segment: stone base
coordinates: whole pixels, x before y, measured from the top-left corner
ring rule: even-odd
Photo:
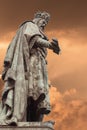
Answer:
[[[20,122],[19,121],[18,126],[4,126],[6,125],[0,126],[0,130],[55,130],[53,128],[54,122],[52,121],[48,121],[46,122]]]

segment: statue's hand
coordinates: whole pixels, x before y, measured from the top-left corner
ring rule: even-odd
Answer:
[[[53,51],[54,53],[59,54],[61,50],[60,49],[59,45],[58,40],[53,38],[51,43],[50,47]]]

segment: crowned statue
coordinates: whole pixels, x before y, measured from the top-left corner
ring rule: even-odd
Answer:
[[[0,125],[5,125],[3,124],[10,125],[17,125],[18,122],[34,122],[39,121],[37,122],[42,122],[44,115],[45,114],[49,114],[51,110],[50,100],[49,93],[48,72],[47,74],[47,62],[46,58],[47,54],[47,48],[53,50],[54,53],[59,54],[60,50],[57,39],[52,39],[51,43],[44,33],[44,29],[45,27],[48,23],[50,19],[50,14],[44,11],[45,12],[37,12],[34,17],[35,18],[31,21],[26,21],[21,24],[18,29],[15,36],[14,37],[8,47],[4,61],[4,68],[2,74],[2,80],[4,81],[4,85],[1,102],[0,121]]]

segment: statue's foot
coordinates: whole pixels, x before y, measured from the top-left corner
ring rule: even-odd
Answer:
[[[6,117],[3,113],[1,116],[0,114],[0,125],[6,125],[5,121]]]
[[[0,126],[2,126],[5,125],[3,126],[7,125],[5,121],[4,120],[0,120]]]
[[[7,125],[13,126],[17,126],[17,118],[15,117],[13,117],[9,120],[7,120],[5,121]]]

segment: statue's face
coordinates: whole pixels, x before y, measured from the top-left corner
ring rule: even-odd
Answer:
[[[37,24],[40,29],[43,30],[45,29],[43,28],[47,25],[47,21],[44,19],[40,19]]]

